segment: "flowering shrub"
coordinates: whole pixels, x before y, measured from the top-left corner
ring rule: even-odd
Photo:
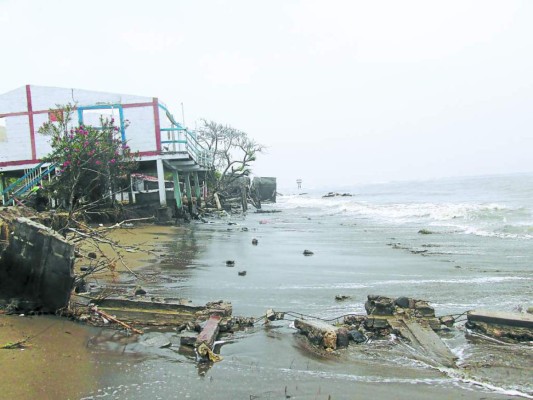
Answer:
[[[46,187],[57,198],[63,201],[67,207],[71,210],[81,203],[98,203],[105,199],[112,204],[114,198],[112,194],[119,188],[121,183],[136,166],[135,155],[126,143],[122,142],[119,128],[115,126],[113,119],[101,119],[101,127],[82,125],[69,128],[70,116],[73,106],[67,106],[55,112],[57,122],[46,122],[38,132],[50,136],[52,151],[43,161],[55,164],[57,179],[51,181]]]

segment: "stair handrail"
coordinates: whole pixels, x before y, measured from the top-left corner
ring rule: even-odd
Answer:
[[[6,204],[13,203],[15,198],[25,193],[33,187],[37,183],[54,171],[56,167],[56,164],[51,164],[47,166],[45,170],[41,172],[40,170],[46,162],[42,162],[31,169],[27,172],[20,178],[16,181],[10,185],[2,192],[2,196],[7,195],[8,198]],[[35,174],[38,170],[39,174]]]

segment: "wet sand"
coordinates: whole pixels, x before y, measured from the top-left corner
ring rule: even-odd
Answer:
[[[69,399],[78,398],[90,389],[98,379],[90,351],[86,347],[87,341],[94,332],[87,327],[70,321],[66,319],[52,316],[42,316],[28,317],[0,315],[0,346],[26,339],[23,349],[0,349],[0,364],[2,368],[2,377],[0,385],[0,399],[32,400],[37,398],[42,399]]]

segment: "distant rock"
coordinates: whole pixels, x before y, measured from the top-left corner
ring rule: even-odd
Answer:
[[[312,251],[308,250],[304,250],[303,253],[304,256],[310,256],[314,254]]]
[[[352,194],[348,193],[344,193],[330,192],[325,195],[321,196],[324,198],[339,197],[352,197]]]
[[[252,244],[255,245],[259,244],[258,243],[258,239],[254,238],[252,240]]]
[[[233,260],[227,260],[226,262],[226,266],[231,267],[233,267],[235,265],[235,261]]]
[[[345,295],[336,295],[335,298],[336,301],[343,301],[347,300],[351,298],[351,296]]]
[[[435,233],[427,229],[422,229],[417,232],[420,234],[432,234]]]
[[[239,271],[238,274],[240,276],[245,276],[247,272],[248,271]]]

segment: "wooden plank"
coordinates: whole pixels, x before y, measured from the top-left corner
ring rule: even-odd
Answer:
[[[477,310],[467,312],[467,318],[469,322],[483,322],[489,324],[494,324],[533,329],[533,315],[527,314],[497,311]]]

